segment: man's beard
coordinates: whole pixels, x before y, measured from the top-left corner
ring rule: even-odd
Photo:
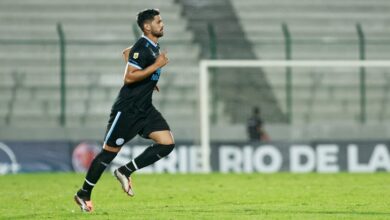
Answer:
[[[163,36],[164,35],[163,31],[159,32],[153,31],[150,33],[155,37],[159,38]]]

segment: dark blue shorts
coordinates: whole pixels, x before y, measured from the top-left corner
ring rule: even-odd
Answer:
[[[108,146],[113,147],[120,147],[122,146],[133,138],[138,134],[144,138],[149,138],[150,133],[157,131],[170,130],[170,128],[168,124],[159,111],[153,108],[146,113],[122,111],[117,111],[113,110],[110,115],[110,118],[108,123],[104,141]]]

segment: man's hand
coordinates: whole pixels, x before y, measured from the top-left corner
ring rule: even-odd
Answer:
[[[158,56],[153,64],[143,69],[139,69],[133,66],[128,64],[125,71],[124,76],[124,82],[125,84],[129,84],[140,81],[148,77],[160,68],[164,66],[168,63],[168,57],[165,55],[168,54],[164,51]]]
[[[161,53],[156,59],[154,64],[159,68],[160,68],[166,65],[167,63],[168,65],[169,60],[167,56],[167,52],[165,51]]]

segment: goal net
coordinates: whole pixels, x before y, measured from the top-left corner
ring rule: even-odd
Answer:
[[[303,125],[312,124],[345,124],[354,125],[372,123],[383,123],[390,115],[390,106],[388,106],[390,99],[390,61],[384,60],[356,61],[347,60],[327,61],[306,60],[302,61],[230,60],[201,60],[200,65],[200,85],[199,89],[200,117],[201,121],[200,126],[202,165],[206,173],[211,170],[210,164],[211,146],[212,141],[228,143],[248,141],[247,122],[255,107],[260,108],[260,116],[266,125],[283,125],[287,126],[299,124]],[[271,140],[281,140],[290,138],[291,134],[282,132],[276,134],[269,131]]]

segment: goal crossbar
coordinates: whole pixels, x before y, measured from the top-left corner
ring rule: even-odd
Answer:
[[[211,67],[359,67],[363,68],[368,67],[390,67],[390,60],[319,60],[200,60],[199,88],[200,124],[201,152],[202,152],[202,163],[203,171],[207,173],[211,171],[210,160],[210,135],[209,106],[209,73],[208,69]]]

